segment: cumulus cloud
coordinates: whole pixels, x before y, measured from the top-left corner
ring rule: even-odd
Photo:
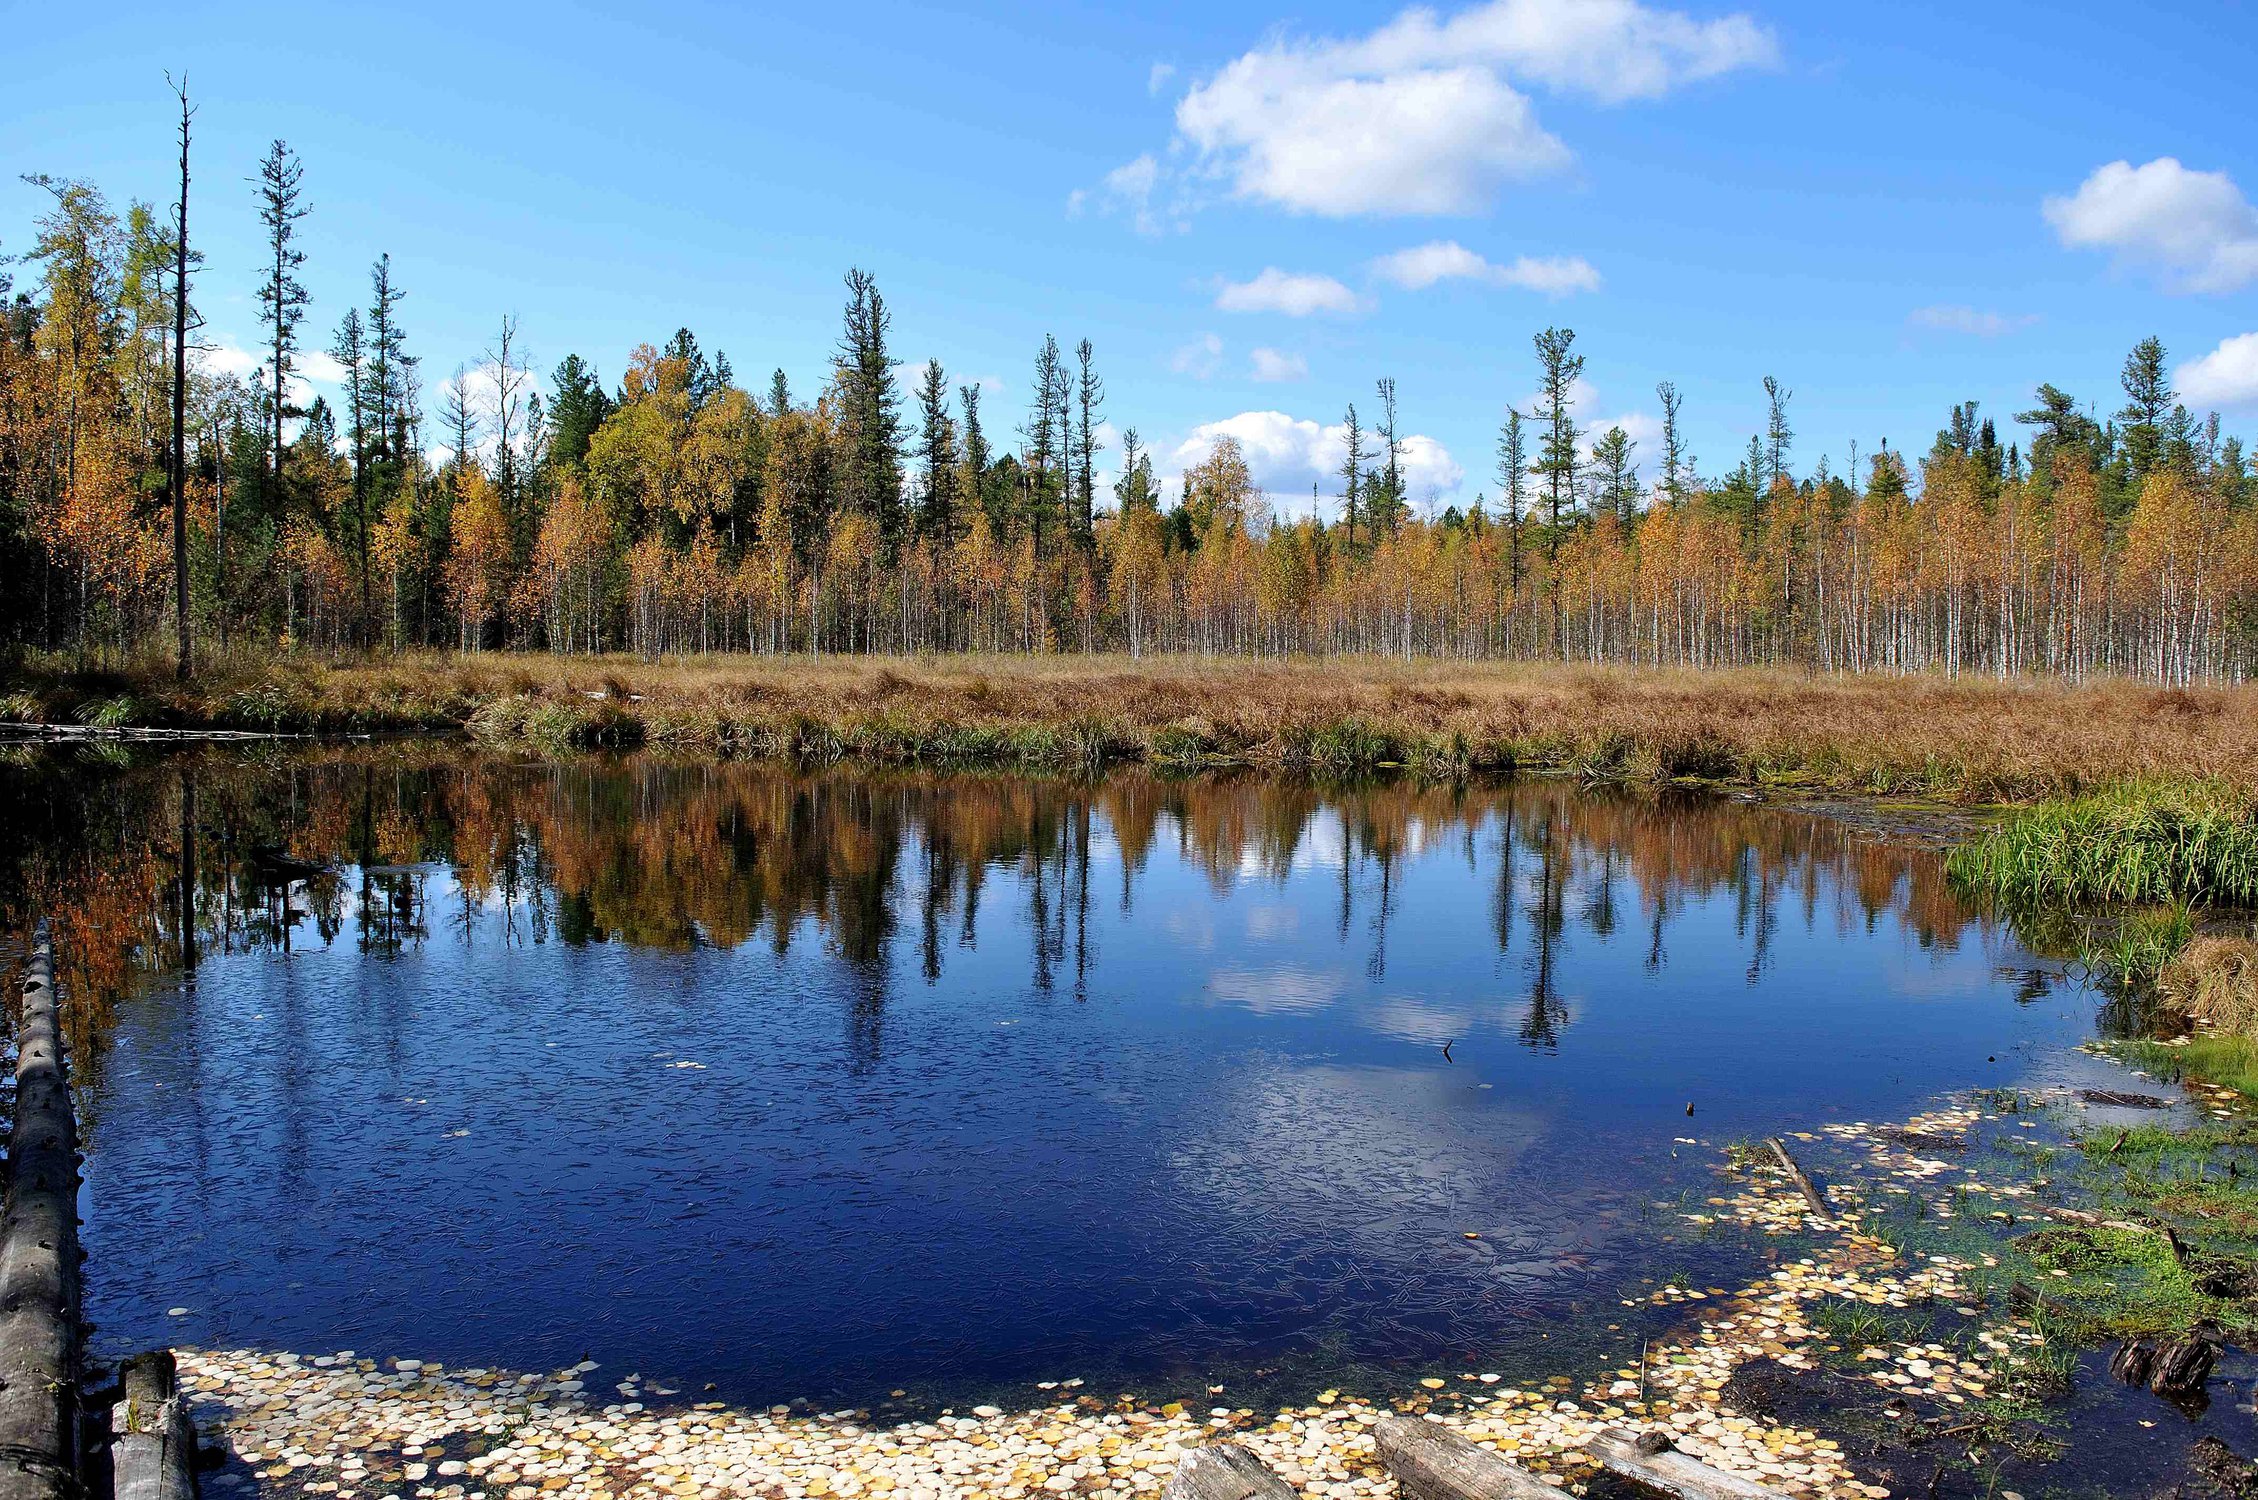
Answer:
[[[1308,377],[1307,359],[1299,354],[1282,352],[1268,347],[1257,347],[1251,351],[1251,371],[1254,381],[1275,383],[1298,381]]]
[[[1170,363],[1172,371],[1203,380],[1212,377],[1220,367],[1224,346],[1219,336],[1211,332],[1202,335],[1177,349],[1172,355]]]
[[[1147,88],[1149,94],[1157,95],[1170,81],[1177,71],[1174,64],[1166,62],[1157,62],[1152,64],[1148,75]]]
[[[2037,323],[2036,315],[2009,315],[1958,304],[1936,304],[1915,309],[1907,319],[1914,327],[1937,332],[1964,334],[1980,337],[1996,337]]]
[[[1359,309],[1359,298],[1344,284],[1333,277],[1312,273],[1291,273],[1269,266],[1248,282],[1225,283],[1219,288],[1214,306],[1228,312],[1272,312],[1299,318],[1319,313],[1350,313]]]
[[[1327,497],[1338,493],[1337,471],[1345,458],[1346,427],[1293,417],[1279,411],[1252,411],[1197,426],[1173,451],[1165,467],[1176,477],[1205,459],[1220,436],[1235,437],[1245,454],[1254,480],[1279,513],[1307,514],[1313,482]],[[1415,505],[1449,501],[1464,484],[1465,472],[1442,444],[1429,436],[1414,434],[1404,439],[1403,467],[1408,495]]]
[[[1598,271],[1581,257],[1518,258],[1509,264],[1494,263],[1453,240],[1440,240],[1394,252],[1373,262],[1371,271],[1381,278],[1408,289],[1421,290],[1446,280],[1467,280],[1534,291],[1555,299],[1582,291],[1596,291],[1602,283]]]
[[[2174,379],[2183,397],[2194,406],[2258,409],[2258,331],[2225,338],[2215,350],[2177,368]]]
[[[1569,148],[1540,124],[1522,83],[1611,105],[1658,98],[1687,83],[1778,61],[1774,34],[1744,13],[1705,20],[1627,0],[1487,0],[1448,17],[1417,7],[1362,37],[1300,38],[1280,34],[1191,86],[1177,104],[1170,152],[1180,201],[1187,205],[1203,191],[1326,216],[1473,213],[1488,207],[1505,184],[1558,171],[1572,159]]]
[[[2097,168],[2072,195],[2045,199],[2042,210],[2064,246],[2109,252],[2120,266],[2153,269],[2169,291],[2230,292],[2258,279],[2258,212],[2225,172],[2190,170],[2173,157],[2162,157],[2137,167],[2122,159]]]

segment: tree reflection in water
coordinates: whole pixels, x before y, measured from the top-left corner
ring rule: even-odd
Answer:
[[[1556,1049],[1571,1016],[1558,982],[1564,945],[1615,940],[1628,902],[1638,909],[1647,970],[1667,966],[1674,915],[1720,890],[1731,893],[1748,983],[1759,981],[1788,901],[1808,929],[1828,920],[1869,930],[1884,913],[1906,922],[1926,945],[1956,946],[1976,917],[1954,898],[1930,852],[1864,836],[1844,823],[1678,793],[1593,793],[1545,779],[1489,788],[1414,784],[1332,785],[1248,775],[1176,780],[1134,770],[1097,781],[779,766],[654,755],[534,763],[427,747],[133,757],[30,751],[0,769],[0,921],[20,935],[37,910],[51,915],[72,988],[81,1050],[99,1051],[108,1009],[144,975],[194,966],[200,954],[259,952],[351,939],[370,953],[398,952],[434,941],[627,945],[661,950],[825,941],[852,977],[845,1019],[859,1066],[880,1060],[897,934],[914,912],[916,975],[937,983],[953,949],[974,949],[991,875],[1009,871],[1026,922],[1028,979],[1037,991],[1085,996],[1090,979],[1093,851],[1105,850],[1121,914],[1134,913],[1140,875],[1161,840],[1220,890],[1318,863],[1336,871],[1339,941],[1360,946],[1369,978],[1386,979],[1392,937],[1424,915],[1401,901],[1402,866],[1456,846],[1469,871],[1489,881],[1491,930],[1524,1012],[1517,1033],[1530,1048]],[[433,874],[443,871],[451,910],[431,911]]]

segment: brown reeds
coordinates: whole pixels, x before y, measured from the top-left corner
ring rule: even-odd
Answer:
[[[763,753],[953,764],[1236,763],[1351,771],[1398,764],[1435,773],[1545,767],[1634,780],[1692,777],[1872,793],[2013,801],[2128,781],[2202,779],[2258,790],[2258,687],[2166,691],[2116,680],[2089,684],[1928,676],[1817,676],[1769,670],[1689,671],[1384,660],[1076,657],[774,658],[723,656],[659,659],[416,654],[326,662],[302,656],[220,662],[186,688],[173,685],[160,666],[92,674],[31,665],[0,693],[0,718],[330,733],[472,733],[495,741],[551,744],[664,742]]]

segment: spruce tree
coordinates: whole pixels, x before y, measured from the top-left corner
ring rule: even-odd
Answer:
[[[295,415],[287,400],[288,383],[295,368],[299,333],[310,298],[297,277],[306,256],[296,245],[297,224],[310,211],[302,201],[303,164],[282,139],[275,139],[260,164],[255,182],[258,217],[266,233],[265,272],[258,293],[259,319],[267,329],[268,376],[271,386],[271,506],[280,507],[283,481],[284,442],[283,425],[286,416]]]
[[[1364,447],[1363,436],[1356,409],[1352,402],[1347,409],[1344,420],[1345,457],[1339,472],[1343,482],[1342,503],[1342,517],[1346,546],[1353,551],[1356,540],[1357,517],[1366,482],[1364,466],[1368,456]]]
[[[2128,401],[2116,415],[2121,427],[2121,440],[2135,489],[2160,465],[2163,457],[2166,421],[2177,399],[2166,372],[2166,352],[2160,340],[2153,335],[2141,340],[2126,357],[2119,379]]]
[[[1663,381],[1657,385],[1656,392],[1663,409],[1663,466],[1662,489],[1672,504],[1680,503],[1685,499],[1687,473],[1691,463],[1685,451],[1679,421],[1683,398],[1673,382]]]
[[[1095,416],[1104,399],[1104,384],[1094,371],[1092,343],[1086,337],[1078,343],[1076,350],[1077,369],[1074,392],[1078,421],[1075,443],[1078,465],[1076,480],[1078,540],[1087,552],[1094,546],[1094,454],[1104,446],[1095,438]]]
[[[940,548],[954,543],[956,528],[956,486],[958,462],[955,428],[950,412],[948,383],[939,359],[929,359],[916,394],[920,423],[919,447],[923,471],[921,501],[917,517],[919,533]]]
[[[1528,473],[1524,417],[1517,408],[1508,407],[1497,446],[1498,477],[1507,510],[1509,557],[1509,587],[1517,598],[1523,573],[1522,534],[1526,503],[1526,478]]]
[[[870,517],[878,529],[883,560],[890,566],[903,538],[900,398],[886,344],[892,318],[871,274],[857,267],[846,278],[850,292],[843,335],[836,356],[846,450],[843,494],[846,505]]]
[[[1550,327],[1534,339],[1541,372],[1536,418],[1540,426],[1540,442],[1534,471],[1543,478],[1548,515],[1546,537],[1549,584],[1553,600],[1553,627],[1555,650],[1565,660],[1564,603],[1556,559],[1565,521],[1572,517],[1576,499],[1580,436],[1573,413],[1574,388],[1584,366],[1584,357],[1573,353],[1574,332]]]

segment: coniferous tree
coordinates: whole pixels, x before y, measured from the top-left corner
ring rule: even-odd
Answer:
[[[1673,382],[1663,381],[1656,386],[1656,393],[1663,409],[1663,462],[1662,489],[1672,504],[1682,503],[1686,493],[1686,478],[1691,464],[1685,450],[1679,422],[1683,398]]]
[[[1159,491],[1150,454],[1143,449],[1138,431],[1130,427],[1122,435],[1122,471],[1114,486],[1114,493],[1118,509],[1123,516],[1154,513],[1158,509]]]
[[[945,548],[953,544],[956,531],[956,485],[959,469],[955,428],[950,411],[947,378],[938,359],[929,359],[915,397],[919,408],[922,494],[918,515],[919,534]]]
[[[2166,421],[2178,398],[2167,377],[2165,348],[2159,339],[2152,335],[2137,343],[2123,364],[2120,381],[2127,403],[2117,414],[2120,439],[2135,489],[2160,465],[2164,450]]]
[[[1573,410],[1574,389],[1584,366],[1584,357],[1573,353],[1574,330],[1549,328],[1534,339],[1541,372],[1536,419],[1541,429],[1535,472],[1543,478],[1547,508],[1546,553],[1552,602],[1555,652],[1565,660],[1564,602],[1557,563],[1564,522],[1572,516],[1576,499],[1580,436]]]
[[[868,516],[877,529],[884,562],[890,565],[904,537],[902,493],[900,399],[887,346],[892,318],[871,274],[856,267],[847,276],[850,298],[845,310],[845,326],[836,357],[842,408],[840,418],[845,448],[842,499],[847,508]]]
[[[1352,553],[1355,547],[1357,520],[1367,482],[1364,466],[1369,456],[1364,448],[1363,433],[1354,404],[1350,402],[1344,418],[1344,460],[1339,473],[1343,481],[1342,502],[1342,521],[1347,547]]]
[[[1085,337],[1078,344],[1076,350],[1077,368],[1074,391],[1078,422],[1075,440],[1077,460],[1076,489],[1077,501],[1076,520],[1078,540],[1087,552],[1094,543],[1094,456],[1104,445],[1095,438],[1095,416],[1104,399],[1103,381],[1095,374],[1093,346]]]
[[[1610,428],[1590,450],[1600,504],[1626,525],[1635,519],[1637,511],[1637,470],[1631,454],[1637,445],[1619,424]]]
[[[299,330],[309,303],[308,293],[297,277],[306,256],[296,245],[297,225],[310,211],[302,201],[303,164],[282,139],[275,139],[261,163],[256,179],[258,216],[266,232],[265,273],[258,295],[259,317],[268,330],[267,373],[271,389],[271,447],[273,506],[281,505],[284,451],[283,422],[293,414],[287,399],[288,384],[295,367]]]
[[[1764,452],[1765,473],[1755,476],[1760,497],[1769,491],[1770,482],[1787,477],[1787,455],[1792,447],[1793,435],[1787,414],[1787,404],[1794,394],[1785,388],[1772,376],[1765,376],[1763,383],[1767,399],[1767,421]]]
[[[343,371],[354,513],[357,527],[367,512],[367,467],[370,451],[368,430],[369,402],[372,391],[367,368],[368,346],[359,309],[349,306],[339,325],[329,353]]]
[[[1517,408],[1508,407],[1497,446],[1498,478],[1507,509],[1509,560],[1509,589],[1517,599],[1523,574],[1522,542],[1526,503],[1526,479],[1528,472],[1524,417]]]
[[[551,462],[574,468],[584,461],[590,441],[612,408],[595,369],[576,354],[568,354],[557,366],[551,377],[552,395],[547,409],[548,431],[548,457]]]
[[[1069,376],[1056,338],[1048,335],[1038,352],[1034,384],[1034,405],[1022,434],[1027,438],[1026,469],[1022,506],[1038,560],[1045,556],[1045,523],[1053,511],[1059,486],[1060,442],[1058,434],[1065,425],[1068,407]]]
[[[1393,377],[1383,377],[1376,383],[1382,414],[1376,433],[1382,444],[1376,455],[1385,462],[1379,478],[1377,503],[1367,506],[1375,541],[1383,534],[1392,534],[1400,523],[1406,506],[1405,483],[1401,466],[1403,446],[1398,426],[1396,384]]]

